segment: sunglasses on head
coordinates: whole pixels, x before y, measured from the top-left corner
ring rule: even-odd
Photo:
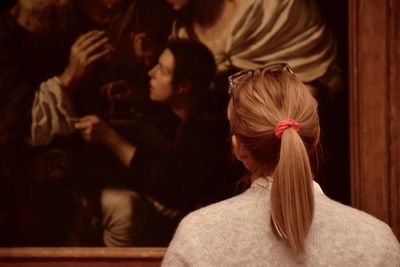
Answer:
[[[295,75],[288,63],[284,62],[278,62],[274,63],[271,63],[259,68],[240,71],[228,77],[229,85],[229,94],[232,95],[233,91],[238,84],[242,84],[252,77],[258,76],[259,75],[263,76],[262,75],[268,72],[278,72],[283,71],[286,69],[291,75]]]

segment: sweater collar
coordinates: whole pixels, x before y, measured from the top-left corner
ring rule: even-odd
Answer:
[[[268,189],[270,191],[273,180],[271,177],[262,177],[255,179],[252,183],[251,187],[255,187],[259,186]],[[313,181],[313,188],[315,192],[322,193],[323,195],[323,192],[320,186],[317,182]]]

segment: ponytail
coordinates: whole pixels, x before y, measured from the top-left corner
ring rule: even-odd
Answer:
[[[298,255],[304,253],[305,240],[312,221],[314,209],[314,200],[312,183],[313,177],[310,162],[306,148],[299,134],[292,128],[288,128],[282,133],[280,150],[278,163],[272,176],[273,180],[271,192],[271,220],[272,228],[279,237],[287,239],[290,247]]]

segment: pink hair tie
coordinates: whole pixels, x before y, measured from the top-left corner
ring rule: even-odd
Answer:
[[[283,132],[289,127],[293,128],[297,133],[300,129],[300,126],[298,122],[294,120],[290,119],[286,119],[288,120],[283,120],[278,123],[275,127],[275,132],[274,130],[275,136],[279,139],[281,139]]]

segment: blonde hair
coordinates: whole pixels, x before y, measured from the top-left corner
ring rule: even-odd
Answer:
[[[257,74],[233,88],[232,97],[228,106],[228,110],[232,131],[250,154],[258,167],[260,173],[264,175],[271,175],[273,179],[270,202],[272,228],[277,236],[287,240],[292,250],[298,255],[304,253],[304,242],[312,221],[314,209],[314,201],[312,181],[313,175],[309,156],[316,151],[320,133],[317,103],[303,83],[293,75],[286,71],[267,71],[261,74]],[[274,131],[276,126],[281,120],[291,119],[297,121],[301,127],[299,131],[289,127],[282,134],[281,139],[276,138]]]

